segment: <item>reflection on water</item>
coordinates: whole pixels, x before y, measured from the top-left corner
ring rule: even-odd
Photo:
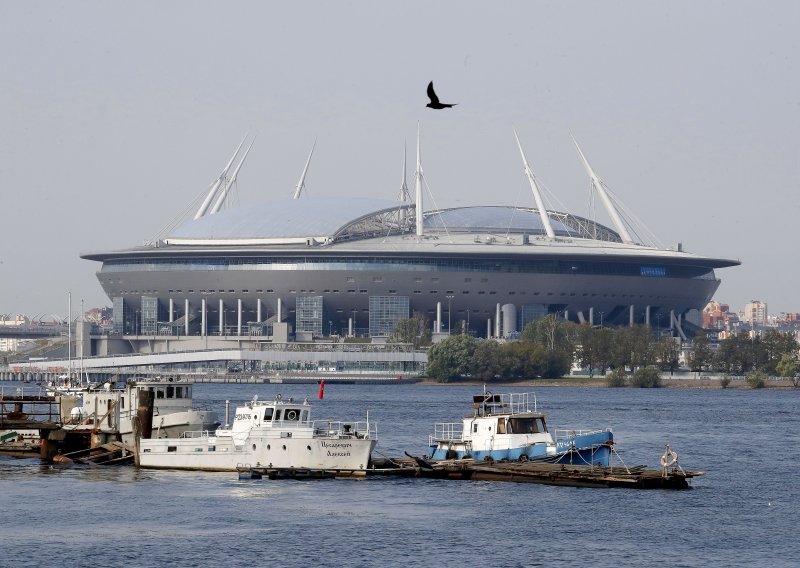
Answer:
[[[0,458],[0,495],[3,566],[39,566],[57,563],[67,566],[164,566],[258,565],[354,567],[422,563],[426,566],[460,566],[467,562],[490,566],[643,566],[667,558],[666,566],[702,566],[747,565],[794,566],[800,562],[794,543],[797,495],[793,481],[798,449],[798,391],[543,388],[537,391],[541,408],[548,414],[550,427],[613,427],[620,452],[627,464],[656,464],[666,442],[679,453],[683,467],[708,471],[708,475],[693,482],[694,491],[678,492],[583,489],[505,483],[402,479],[288,481],[238,480],[236,474],[137,470],[132,467],[53,467],[31,460]],[[329,385],[325,400],[314,403],[315,417],[354,420],[369,415],[379,423],[379,451],[386,454],[423,453],[434,422],[458,420],[467,411],[474,389],[467,387]],[[197,385],[195,397],[224,416],[224,403],[274,397],[277,387],[268,385]],[[279,385],[282,396],[315,397],[315,385]]]

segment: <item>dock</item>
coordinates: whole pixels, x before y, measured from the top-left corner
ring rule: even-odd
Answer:
[[[517,461],[477,461],[470,459],[436,461],[412,457],[395,458],[376,458],[367,470],[341,471],[267,468],[244,465],[238,468],[239,479],[289,479],[302,480],[311,479],[385,477],[408,477],[449,480],[496,481],[578,487],[682,490],[690,488],[689,480],[702,476],[703,472],[685,470],[679,467],[664,469],[649,469],[644,464],[633,467],[613,466],[609,467]]]

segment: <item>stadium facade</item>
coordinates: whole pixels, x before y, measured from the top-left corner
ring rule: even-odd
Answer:
[[[192,219],[148,245],[123,250],[86,253],[82,258],[103,263],[96,276],[114,305],[114,324],[108,336],[125,338],[142,351],[154,340],[212,338],[222,341],[300,341],[329,336],[390,337],[398,320],[421,313],[435,333],[466,332],[479,336],[507,337],[547,313],[574,321],[611,326],[642,324],[673,329],[676,335],[686,333],[686,316],[709,302],[720,283],[714,270],[737,265],[738,261],[707,257],[676,249],[664,249],[635,242],[609,192],[583,159],[593,185],[612,220],[613,229],[586,218],[545,208],[537,182],[522,155],[534,198],[532,207],[478,206],[425,211],[421,216],[423,176],[418,152],[414,200],[404,182],[398,201],[367,198],[312,198],[301,195],[305,172],[292,199],[222,209],[239,167],[229,176],[231,160]]]

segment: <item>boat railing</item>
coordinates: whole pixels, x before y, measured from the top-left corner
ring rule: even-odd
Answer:
[[[202,438],[206,438],[210,437],[210,430],[202,430],[200,431],[185,431],[181,433],[180,438],[189,439]]]
[[[510,412],[514,414],[534,412],[538,412],[536,395],[532,392],[516,393],[506,393],[496,394],[489,392],[473,396],[474,407],[479,415],[486,415]]]
[[[458,442],[463,441],[463,423],[434,423],[434,434],[429,437],[429,445],[434,445],[441,441]]]
[[[587,429],[583,430],[579,429],[556,429],[554,433],[554,438],[556,442],[565,441],[580,436],[596,434],[613,431],[609,428],[601,428],[599,429]]]
[[[362,421],[352,422],[324,420],[314,420],[312,425],[315,436],[325,436],[345,438],[373,439],[377,439],[378,434],[377,427],[377,422],[369,421]]]

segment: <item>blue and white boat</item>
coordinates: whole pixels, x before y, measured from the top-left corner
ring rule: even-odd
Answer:
[[[595,465],[608,466],[613,440],[612,429],[582,430],[555,430],[555,437],[549,432],[544,414],[538,411],[535,393],[519,393],[497,394],[485,392],[473,397],[472,412],[464,417],[461,423],[437,423],[434,427],[434,433],[429,439],[429,458],[436,460],[454,459],[542,461],[580,465]]]

